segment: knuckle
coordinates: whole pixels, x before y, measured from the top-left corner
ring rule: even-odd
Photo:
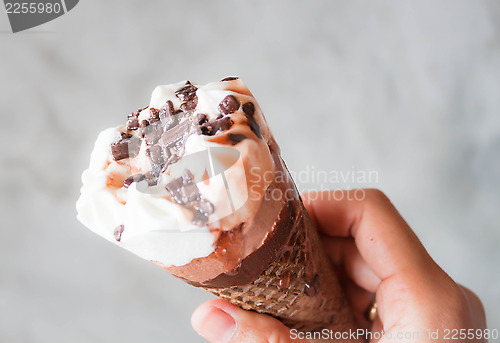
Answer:
[[[484,313],[484,306],[481,300],[477,294],[468,288],[459,284],[458,285],[458,286],[462,292],[466,302],[471,309],[478,313]]]
[[[445,281],[441,281],[440,289],[436,293],[436,297],[435,302],[441,304],[441,308],[443,311],[443,313],[455,314],[460,313],[466,316],[466,314],[470,313],[469,303],[468,303],[466,295],[462,288],[452,280],[447,278]],[[457,319],[448,318],[452,322]]]
[[[373,202],[377,202],[390,203],[390,201],[387,195],[382,191],[379,189],[374,188],[370,189],[366,189],[365,193],[366,195],[366,200]]]

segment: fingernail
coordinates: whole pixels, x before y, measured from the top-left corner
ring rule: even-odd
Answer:
[[[232,338],[236,330],[236,323],[232,316],[215,306],[205,306],[198,309],[193,313],[192,320],[193,328],[203,337],[211,342],[226,343]]]

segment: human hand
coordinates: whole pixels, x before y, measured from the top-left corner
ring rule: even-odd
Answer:
[[[303,201],[322,238],[326,251],[338,273],[360,328],[366,329],[373,334],[384,332],[384,337],[391,337],[393,342],[436,342],[442,340],[446,330],[465,329],[484,330],[486,326],[485,312],[477,296],[469,290],[455,283],[430,257],[416,236],[384,194],[377,190],[363,190],[363,198],[353,191],[313,193],[303,195]],[[245,311],[218,298],[203,304],[193,313],[192,324],[198,333],[213,343],[254,342],[291,342],[290,330],[276,319],[266,315]],[[375,297],[377,305],[377,316],[372,324],[364,315]],[[461,339],[460,342],[488,342],[484,339]],[[438,339],[430,338],[428,333],[437,331],[439,335]],[[413,337],[399,337],[406,334]],[[304,342],[297,339],[292,342]]]

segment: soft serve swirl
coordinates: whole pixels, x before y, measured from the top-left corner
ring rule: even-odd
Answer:
[[[172,111],[189,120],[204,118],[199,130],[186,136],[178,156],[170,156],[170,163],[164,163],[161,172],[156,170],[155,180],[151,183],[146,178],[137,176],[151,175],[155,167],[151,143],[144,137],[140,137],[140,128],[131,129],[130,124],[104,130],[99,135],[92,153],[89,167],[82,175],[83,186],[77,203],[78,219],[91,230],[108,240],[146,259],[167,265],[182,266],[194,259],[207,256],[214,251],[218,232],[231,230],[242,222],[251,220],[259,208],[264,193],[269,185],[265,179],[254,176],[274,171],[274,165],[267,144],[271,136],[258,105],[250,92],[240,79],[230,79],[225,81],[211,83],[200,87],[187,82],[157,87],[153,92],[149,106],[137,112],[135,119],[140,123],[146,122],[170,101]],[[211,209],[200,212],[207,216],[202,220],[196,220],[196,212],[177,198],[171,186],[177,180],[185,180],[188,172],[199,193],[195,200],[196,204],[203,202]],[[116,152],[111,147],[125,138],[138,140],[137,153],[117,160]],[[187,87],[189,85],[189,96],[179,95],[179,90]],[[171,136],[161,132],[160,141]],[[213,170],[224,171],[215,176]],[[209,158],[188,158],[203,155]],[[224,125],[218,123],[225,119]]]

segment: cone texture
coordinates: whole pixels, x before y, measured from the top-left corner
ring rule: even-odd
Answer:
[[[223,288],[201,287],[206,290],[244,309],[272,315],[280,320],[288,327],[303,331],[312,331],[327,328],[337,331],[342,331],[354,328],[352,315],[345,296],[325,254],[317,233],[300,199],[297,199],[298,206],[293,217],[290,221],[290,233],[288,241],[282,248],[277,259],[273,262],[252,282],[246,285]]]

